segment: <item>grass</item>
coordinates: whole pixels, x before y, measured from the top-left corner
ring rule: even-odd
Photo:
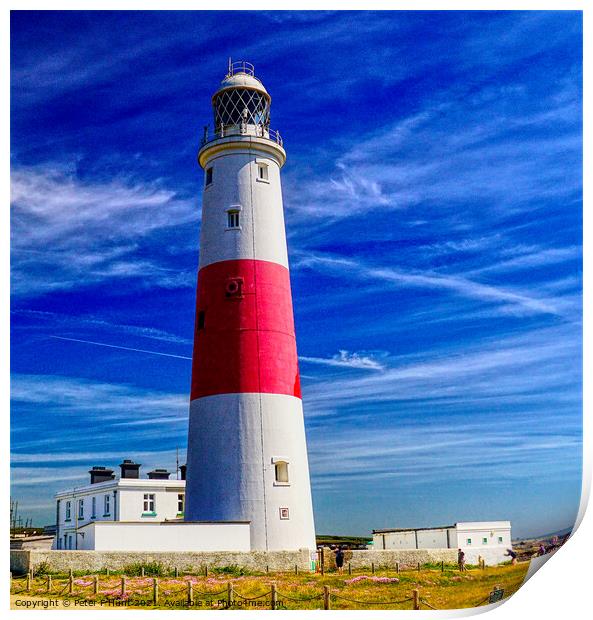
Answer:
[[[346,574],[279,573],[267,575],[241,575],[240,567],[225,567],[216,574],[159,578],[159,608],[187,608],[188,583],[191,582],[193,590],[193,609],[226,609],[226,584],[231,583],[235,592],[235,607],[239,609],[265,609],[271,606],[271,585],[275,583],[278,594],[278,609],[323,609],[323,587],[328,586],[332,596],[331,609],[412,609],[412,601],[398,602],[411,597],[414,589],[418,589],[421,598],[437,609],[471,608],[483,603],[495,585],[504,588],[506,598],[515,592],[523,581],[529,563],[521,563],[515,566],[488,567],[484,570],[476,569],[461,573],[451,567],[433,569],[411,570],[397,573],[392,570],[379,570],[373,575],[368,571]],[[126,594],[121,597],[121,575],[100,576],[99,595],[93,595],[93,577],[89,575],[74,577],[74,593],[68,597],[68,577],[64,575],[52,577],[52,591],[47,593],[47,576],[33,578],[30,593],[24,592],[25,579],[13,580],[12,594],[18,594],[48,598],[65,598],[94,602],[97,609],[101,601],[108,605],[152,608],[153,577],[131,577],[126,580]],[[374,602],[377,604],[363,604],[346,600]],[[309,601],[290,600],[311,598],[318,597]],[[242,597],[250,598],[261,597],[248,602]],[[384,578],[399,579],[390,582]]]

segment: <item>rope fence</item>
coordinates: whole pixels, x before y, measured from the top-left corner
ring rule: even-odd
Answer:
[[[65,585],[60,589],[62,578],[53,578],[48,574],[45,583],[37,584],[33,587],[31,575],[14,579],[11,573],[11,589],[14,594],[36,595],[53,594],[58,596],[79,594],[86,595],[90,588],[93,595],[114,595],[123,598],[142,592],[143,597],[152,591],[152,601],[155,606],[173,592],[164,589],[163,595],[159,595],[159,586],[167,586],[167,582],[172,581],[177,586],[181,581],[170,578],[138,578],[122,576],[105,576],[110,583],[101,584],[99,575],[93,575],[75,579],[71,573],[65,580]],[[234,597],[247,601],[257,601],[270,596],[270,609],[276,609],[280,607],[279,601],[290,601],[296,603],[307,603],[323,599],[323,609],[331,609],[331,604],[339,601],[364,606],[402,605],[413,601],[413,609],[418,610],[423,606],[433,610],[439,609],[421,596],[419,589],[414,589],[411,596],[395,600],[383,601],[354,599],[331,590],[329,586],[325,585],[322,593],[303,597],[294,596],[278,591],[276,584],[272,583],[270,590],[256,596],[245,596],[236,590],[233,583],[229,581],[224,589],[215,591],[193,590],[194,583],[191,579],[186,581],[186,600],[188,605],[192,605],[195,597],[214,597],[226,595],[226,600],[222,601],[226,607],[235,606]],[[503,599],[504,591],[500,586],[495,586],[488,595],[472,607],[478,607],[486,603],[492,604]],[[26,586],[16,590],[15,585],[21,580]],[[184,591],[180,589],[174,593],[182,596]],[[138,584],[134,579],[141,579]]]

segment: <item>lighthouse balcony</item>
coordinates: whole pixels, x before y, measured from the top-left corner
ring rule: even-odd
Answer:
[[[283,140],[279,132],[273,129],[261,125],[247,124],[237,124],[233,125],[220,125],[213,133],[206,127],[201,140],[201,147],[213,141],[232,136],[248,136],[266,139],[276,143],[280,146],[283,146]]]

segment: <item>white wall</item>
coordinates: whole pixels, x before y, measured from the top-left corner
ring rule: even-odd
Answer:
[[[495,521],[491,522],[463,522],[457,523],[457,545],[466,553],[466,563],[476,564],[481,556],[488,564],[496,564],[508,561],[509,557],[505,555],[507,549],[512,548],[511,535],[511,523],[507,521]]]
[[[418,549],[446,548],[449,547],[447,536],[447,528],[439,528],[441,529],[417,530],[418,545]]]
[[[154,480],[141,478],[139,479],[120,479],[94,484],[58,493],[56,498],[60,500],[58,527],[60,547],[55,539],[52,549],[64,549],[64,534],[72,532],[91,522],[136,521],[148,521],[159,522],[179,518],[177,507],[178,494],[185,493],[185,480]],[[143,515],[143,501],[145,493],[154,493],[156,502],[156,516]],[[78,501],[84,498],[84,516],[81,520],[78,515]],[[110,499],[109,515],[104,513],[104,498],[107,494]],[[71,501],[71,519],[66,521],[66,502]],[[92,497],[96,497],[96,510],[94,518],[92,512]],[[82,537],[78,536],[78,549],[81,549]],[[114,491],[117,491],[117,499],[114,501]],[[77,548],[74,543],[72,549]]]
[[[252,144],[252,150],[247,143],[244,149],[224,151],[209,159],[205,166],[213,169],[212,183],[204,188],[202,203],[202,212],[199,268],[224,260],[253,259],[275,262],[288,268],[279,162],[269,154],[255,150],[258,144]],[[227,208],[240,206],[240,229],[227,230]],[[268,183],[258,180],[258,162],[268,164]]]
[[[289,395],[244,393],[214,395],[196,399],[190,405],[189,443],[192,449],[188,451],[188,490],[186,518],[193,521],[251,521],[251,548],[255,550],[296,550],[301,548],[316,549],[304,424],[301,399]],[[280,457],[288,461],[289,485],[276,485],[273,458]],[[280,507],[289,508],[289,519],[280,519]]]
[[[84,527],[84,549],[102,551],[250,551],[250,539],[249,524],[235,523],[202,524],[194,523],[129,523],[115,522],[113,523],[94,523]]]

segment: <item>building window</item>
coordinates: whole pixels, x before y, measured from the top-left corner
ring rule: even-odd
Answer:
[[[63,546],[65,550],[68,549],[68,536],[66,533],[64,536],[64,544]]]
[[[110,514],[110,495],[105,495],[104,498],[104,516],[109,516]]]
[[[263,181],[269,181],[268,170],[268,166],[267,164],[259,163],[258,166],[258,180]]]
[[[208,186],[212,184],[213,178],[213,168],[211,167],[206,169],[206,179],[205,183],[207,187]]]
[[[70,521],[71,519],[71,501],[67,501],[66,504],[66,508],[65,519],[66,521]]]
[[[482,540],[482,544],[484,545],[488,544],[488,540],[485,536]]]
[[[78,518],[80,519],[84,519],[84,499],[79,499],[78,502]]]
[[[197,329],[200,330],[204,329],[205,325],[205,311],[202,310],[198,312],[197,323]]]
[[[289,518],[289,509],[286,507],[281,507],[279,510],[281,520],[288,520]]]
[[[288,463],[285,461],[279,461],[275,463],[275,481],[278,483],[285,483],[285,484],[289,482],[288,471]]]
[[[240,210],[229,210],[227,213],[227,228],[232,229],[236,229],[240,227]]]
[[[504,537],[500,536],[498,538],[498,543],[501,544],[503,543],[503,538]]]
[[[57,543],[57,549],[60,550],[61,548],[61,543],[62,543],[61,539],[58,538]]]
[[[143,511],[145,513],[155,513],[155,494],[144,494]]]
[[[92,498],[92,503],[91,508],[92,506],[92,511],[91,518],[96,518],[96,498],[94,495]]]
[[[178,514],[183,514],[184,512],[184,494],[178,494],[178,499],[177,510]]]
[[[469,538],[466,540],[466,544],[469,545],[473,544],[472,543],[472,539],[470,538]]]

